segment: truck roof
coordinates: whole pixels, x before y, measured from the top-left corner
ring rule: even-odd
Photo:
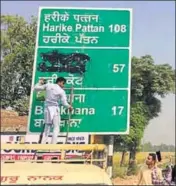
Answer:
[[[46,162],[42,163],[30,162],[23,162],[7,163],[1,162],[1,184],[4,185],[14,185],[18,184],[33,185],[43,184],[41,185],[50,184],[56,185],[54,184],[69,185],[82,184],[82,185],[86,184],[91,185],[112,185],[112,183],[110,179],[104,170],[95,165],[89,164],[78,164],[60,163],[56,163]]]

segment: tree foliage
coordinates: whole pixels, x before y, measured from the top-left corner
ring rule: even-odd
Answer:
[[[163,144],[157,145],[153,145],[149,142],[146,143],[142,145],[141,146],[141,150],[142,148],[143,152],[153,152],[151,151],[155,152],[160,150],[162,152],[175,152],[175,146],[173,145],[168,145],[161,143]]]
[[[140,58],[133,57],[132,60],[132,69],[131,90],[131,102],[132,104],[136,102],[141,101],[146,105],[148,106],[147,112],[150,119],[157,117],[161,110],[161,104],[159,100],[156,96],[161,96],[162,98],[166,96],[167,94],[172,93],[174,92],[175,86],[175,72],[169,64],[158,65],[154,64],[154,61],[152,57],[148,55],[147,55]]]
[[[17,105],[21,104],[23,107],[23,101],[28,99],[30,95],[32,75],[32,71],[34,58],[35,40],[36,34],[36,18],[32,17],[30,23],[26,22],[23,17],[15,16],[6,16],[2,15],[1,18],[1,107],[4,108],[10,106],[15,109],[19,107]],[[27,114],[27,111],[24,113]]]
[[[117,136],[115,139],[115,146],[119,147],[122,149],[128,150],[131,152],[130,157],[131,159],[135,159],[135,155],[137,151],[138,151],[140,147],[140,143],[144,133],[144,131],[150,120],[158,116],[161,111],[161,102],[157,96],[164,97],[168,94],[175,92],[175,70],[173,70],[171,66],[167,64],[159,65],[154,64],[154,61],[152,57],[147,55],[140,58],[132,57],[132,66],[131,89],[131,104],[130,127],[130,131],[129,135],[121,136]]]

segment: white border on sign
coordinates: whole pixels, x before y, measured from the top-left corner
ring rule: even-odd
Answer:
[[[38,48],[61,48],[65,49],[63,48],[74,49],[81,49],[79,48],[84,49],[123,49],[121,50],[125,49],[129,49],[129,47],[98,47],[84,46],[74,47],[76,46],[38,46]]]
[[[36,75],[35,71],[37,63],[37,56],[38,44],[39,40],[38,42],[39,32],[40,24],[40,20],[41,12],[39,7],[38,17],[37,28],[36,40],[35,49],[34,65],[33,66],[32,84],[30,98],[29,113],[28,118],[27,133],[28,134],[35,134],[31,132],[30,131],[30,125],[32,110],[32,106],[33,94],[33,90],[35,79],[35,75]],[[40,133],[35,133],[38,134]]]
[[[28,121],[27,132],[29,134],[41,134],[39,133],[34,133],[29,131],[30,126],[31,112],[32,103],[33,95],[33,89],[35,78],[35,72],[37,61],[37,51],[41,46],[39,48],[38,43],[38,42],[40,23],[41,10],[44,9],[69,9],[96,10],[116,10],[123,11],[125,10],[130,12],[130,30],[129,47],[83,47],[86,48],[92,48],[110,49],[129,49],[129,59],[128,82],[128,88],[74,88],[78,90],[80,89],[95,90],[128,90],[128,109],[127,107],[128,112],[127,125],[127,130],[124,132],[79,132],[83,134],[94,135],[110,135],[125,134],[129,134],[130,126],[130,109],[131,91],[130,93],[131,87],[131,66],[132,46],[132,34],[133,16],[132,18],[133,13],[133,9],[131,8],[106,8],[86,7],[39,7],[38,17],[37,30],[36,42],[35,51],[35,55],[33,69],[32,84],[30,100],[29,111]],[[54,47],[57,48],[81,48],[79,47]],[[72,132],[73,135],[78,134],[78,132]],[[65,133],[62,133],[62,135],[66,135],[66,131]],[[53,48],[51,47],[46,47],[49,48]]]
[[[131,93],[131,65],[132,49],[132,33],[133,17],[133,11],[131,8],[130,13],[130,32],[129,47],[129,64],[128,79],[129,77],[128,82],[128,113],[127,124],[127,128],[126,133],[123,134],[129,134],[130,130],[130,109]]]
[[[47,7],[43,6],[39,6],[39,11],[43,9],[75,9],[90,10],[118,10],[122,11],[126,10],[132,12],[132,8],[111,8],[107,7],[109,8],[99,7],[101,8],[97,7],[53,7],[45,6]]]

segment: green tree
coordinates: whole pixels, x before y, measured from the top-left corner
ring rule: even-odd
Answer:
[[[129,133],[131,134],[127,135],[120,135],[115,137],[115,146],[117,145],[126,151],[130,151],[130,161],[131,159],[135,160],[135,156],[137,151],[139,150],[140,142],[140,141],[143,136],[144,131],[146,124],[147,126],[148,119],[146,116],[146,111],[145,105],[141,102],[136,102],[131,105],[131,113],[130,120],[131,124]]]
[[[159,144],[161,145],[153,145],[149,142],[148,142],[144,144],[143,144],[141,148],[145,151],[143,152],[147,152],[154,151],[155,152],[159,150],[162,152],[175,152],[175,146],[173,145]]]
[[[28,107],[26,107],[26,102],[24,105],[24,101],[28,102],[31,88],[32,72],[34,58],[36,30],[37,23],[36,18],[32,17],[29,23],[25,21],[23,17],[15,16],[11,16],[1,15],[1,54],[2,52],[1,61],[1,107],[4,108],[10,106],[20,113],[22,109],[24,114],[28,114]]]
[[[143,151],[148,152],[153,151],[153,147],[151,143],[149,142],[148,142],[142,145],[142,147]]]
[[[154,61],[151,56],[147,55],[140,58],[132,57],[132,66],[131,89],[131,106],[130,127],[130,131],[129,135],[121,136],[117,136],[115,140],[115,145],[120,143],[124,145],[124,147],[130,151],[130,159],[135,160],[135,156],[138,149],[139,149],[142,137],[143,137],[144,131],[150,120],[158,116],[161,111],[161,101],[157,98],[158,96],[165,97],[167,94],[175,92],[175,70],[173,70],[171,66],[167,64],[159,65],[154,64]]]

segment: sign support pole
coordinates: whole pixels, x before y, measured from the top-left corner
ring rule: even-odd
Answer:
[[[107,167],[107,172],[110,178],[112,178],[113,172],[113,152],[114,140],[114,136],[109,136],[108,143],[108,152]]]

